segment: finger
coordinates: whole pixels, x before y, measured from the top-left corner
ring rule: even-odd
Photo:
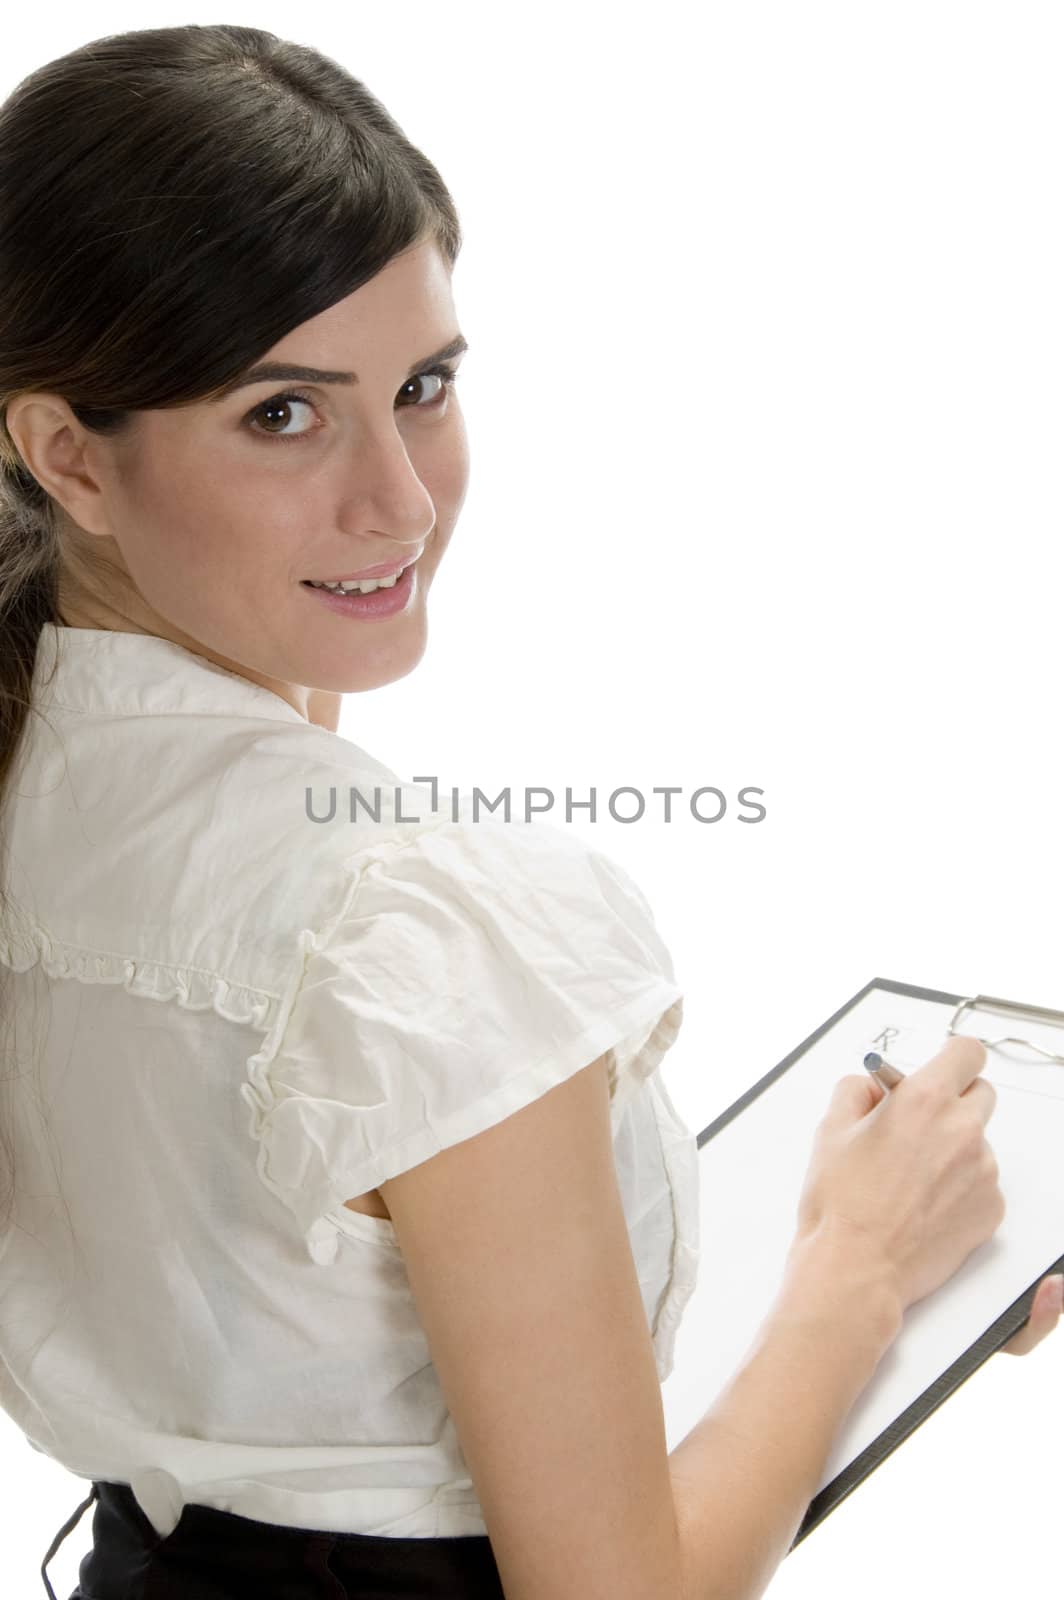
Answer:
[[[1029,1353],[1058,1325],[1060,1318],[1060,1308],[1057,1298],[1059,1290],[1054,1280],[1046,1279],[1039,1285],[1033,1298],[1028,1320],[1001,1349],[1001,1354],[1022,1355]]]
[[[950,1087],[959,1095],[963,1094],[981,1073],[986,1062],[987,1052],[981,1041],[970,1035],[951,1035],[936,1054],[912,1073],[911,1077],[941,1083],[943,1087]]]
[[[1029,1353],[1050,1333],[1056,1329],[1061,1319],[1061,1290],[1064,1280],[1055,1275],[1042,1281],[1033,1298],[1031,1310],[1027,1323],[997,1352],[1013,1355],[1023,1355]]]

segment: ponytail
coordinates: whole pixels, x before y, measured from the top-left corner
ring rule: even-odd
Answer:
[[[0,445],[0,704],[0,953],[15,944],[15,908],[7,889],[8,837],[3,822],[17,773],[18,758],[31,712],[31,694],[38,643],[45,621],[57,621],[58,549],[51,504],[47,495],[21,466],[10,469],[11,446],[5,438]],[[13,1075],[20,1070],[10,1047],[12,1011],[8,996],[13,972],[0,958],[0,1057],[5,1091]],[[0,1235],[4,1231],[13,1208],[14,1171],[7,1116],[0,1113]]]

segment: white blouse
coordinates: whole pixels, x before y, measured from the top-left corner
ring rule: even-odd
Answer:
[[[616,1168],[660,1381],[670,1374],[678,1322],[695,1286],[699,1243],[697,1146],[655,1070],[681,1027],[682,995],[646,899],[620,866],[555,825],[473,815],[464,796],[457,820],[345,737],[311,724],[276,694],[160,637],[46,625],[37,652],[33,703],[6,811],[4,881],[18,919],[0,938],[6,1011],[0,1115],[15,1161],[14,1225],[0,1238],[0,1403],[34,1446],[82,1478],[128,1483],[160,1537],[171,1533],[186,1502],[292,1527],[410,1537],[483,1534],[487,1529],[430,1356],[391,1221],[346,1209],[343,1202],[506,1118],[608,1050]]]

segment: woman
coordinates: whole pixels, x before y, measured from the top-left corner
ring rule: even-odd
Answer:
[[[679,1029],[683,998],[645,898],[618,865],[554,828],[444,810],[337,732],[340,697],[411,673],[425,651],[427,596],[464,499],[469,459],[455,385],[463,341],[449,286],[461,234],[442,179],[362,84],[320,54],[251,28],[152,29],[99,40],[45,66],[17,87],[0,115],[0,436],[5,474],[0,580],[3,836],[4,1130],[11,1175],[0,1302],[0,1400],[30,1441],[93,1486],[47,1555],[94,1501],[93,1548],[81,1563],[81,1598],[368,1595],[625,1598],[759,1592],[792,1539],[835,1431],[897,1331],[904,1307],[943,1281],[1000,1222],[1000,1198],[982,1132],[994,1101],[975,1043],[958,1039],[923,1069],[937,1096],[898,1091],[879,1120],[866,1079],[843,1079],[819,1133],[792,1252],[759,1348],[709,1418],[667,1457],[659,1389],[697,1269],[697,1150],[655,1071]],[[792,1422],[754,1486],[772,1419],[789,1391]],[[1030,1348],[1056,1321],[1048,1290],[1014,1349]],[[376,577],[374,592],[341,595],[342,583]]]

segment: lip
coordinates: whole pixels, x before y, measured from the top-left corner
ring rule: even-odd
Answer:
[[[363,593],[357,587],[347,590],[304,584],[315,605],[326,607],[337,615],[353,620],[372,621],[399,617],[410,612],[419,581],[416,562],[409,562],[400,577],[393,580],[387,588],[375,588],[373,592]]]
[[[379,564],[355,573],[339,575],[324,579],[302,580],[306,582],[340,582],[386,578],[394,575],[398,575],[416,560],[421,552],[418,555],[397,563]]]

